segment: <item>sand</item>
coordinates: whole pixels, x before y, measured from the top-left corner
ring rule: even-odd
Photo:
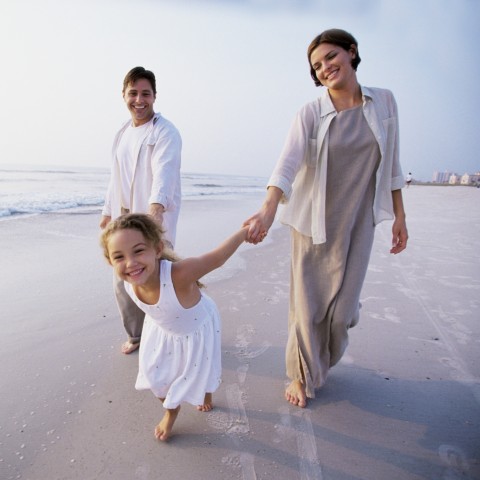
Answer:
[[[265,246],[242,248],[225,269],[209,279],[207,291],[216,301],[223,317],[223,383],[214,397],[216,407],[211,413],[201,413],[184,404],[169,443],[155,441],[152,430],[163,414],[160,403],[151,393],[134,391],[138,354],[124,356],[118,352],[124,336],[113,299],[110,268],[103,260],[97,243],[99,212],[50,214],[0,222],[0,246],[2,253],[1,323],[2,327],[0,419],[0,479],[46,480],[246,479],[354,480],[480,479],[480,369],[479,365],[480,249],[480,188],[412,186],[404,191],[410,237],[408,250],[397,257],[389,256],[390,223],[381,224],[377,230],[371,261],[363,291],[361,323],[351,331],[349,348],[342,362],[332,369],[326,385],[304,410],[290,405],[283,399],[289,272],[289,241],[286,227],[274,228]],[[214,246],[259,206],[260,199],[250,198],[244,201],[184,202],[176,245],[182,255],[196,254]]]

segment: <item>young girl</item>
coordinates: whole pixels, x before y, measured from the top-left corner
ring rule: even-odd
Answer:
[[[241,229],[212,251],[200,256],[179,260],[163,246],[161,229],[151,217],[142,214],[130,214],[119,217],[108,225],[101,235],[101,242],[105,256],[114,269],[117,276],[124,280],[127,292],[146,314],[139,353],[139,371],[135,386],[137,390],[150,389],[163,404],[167,412],[155,429],[155,437],[165,442],[169,437],[183,401],[197,406],[198,411],[208,412],[213,408],[212,394],[219,386],[221,379],[221,338],[219,313],[213,300],[200,291],[198,280],[224,263],[246,239],[248,227]]]

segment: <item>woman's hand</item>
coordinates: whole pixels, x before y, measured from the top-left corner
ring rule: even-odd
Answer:
[[[406,217],[403,202],[401,189],[392,191],[392,194],[393,207],[395,218],[392,228],[392,247],[389,253],[396,254],[402,252],[406,248],[408,239],[408,233],[406,225]]]
[[[408,233],[405,218],[401,218],[397,217],[394,222],[392,228],[392,247],[389,252],[396,255],[406,249],[408,238]]]
[[[246,241],[250,243],[256,244],[262,241],[268,235],[268,231],[272,224],[275,216],[275,214],[271,215],[266,212],[263,206],[262,209],[258,212],[246,220],[243,224],[243,226],[248,226],[248,229]]]
[[[255,214],[247,219],[242,225],[249,227],[246,241],[250,243],[256,244],[262,241],[266,237],[275,217],[279,202],[283,195],[283,191],[277,187],[272,186],[268,188],[265,201],[260,210]]]

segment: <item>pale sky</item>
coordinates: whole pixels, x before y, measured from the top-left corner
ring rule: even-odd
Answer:
[[[0,0],[0,44],[2,101],[0,147],[0,164],[19,164],[110,167],[110,149],[115,131],[130,117],[121,97],[122,80],[129,69],[140,64],[156,73],[158,94],[154,108],[175,124],[183,137],[182,171],[268,176],[275,165],[296,110],[321,94],[310,79],[306,53],[307,46],[316,35],[327,28],[343,28],[356,36],[362,61],[357,72],[360,84],[388,88],[394,92],[400,110],[401,162],[405,174],[411,171],[416,179],[431,180],[434,170],[473,173],[480,170],[480,123],[478,31],[480,23],[480,0],[259,0]]]

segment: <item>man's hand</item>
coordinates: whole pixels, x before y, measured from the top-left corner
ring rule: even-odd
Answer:
[[[111,216],[106,216],[102,215],[101,220],[99,225],[102,230],[106,227],[111,220]]]
[[[154,218],[161,227],[163,223],[163,213],[165,212],[165,208],[162,204],[154,203],[150,205],[148,213],[148,214]]]

